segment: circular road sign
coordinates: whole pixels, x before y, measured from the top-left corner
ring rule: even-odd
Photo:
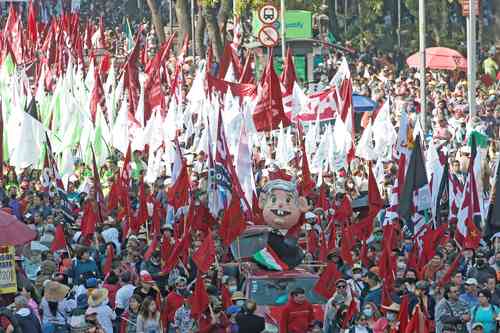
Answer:
[[[273,47],[277,45],[278,44],[279,36],[278,31],[273,26],[267,25],[262,27],[259,31],[258,36],[259,40],[263,46],[268,47]]]
[[[277,8],[270,4],[269,4],[262,6],[259,10],[259,20],[264,24],[271,24],[275,22],[278,18],[279,13]]]

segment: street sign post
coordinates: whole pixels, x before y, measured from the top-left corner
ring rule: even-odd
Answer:
[[[268,48],[276,46],[278,43],[279,38],[279,34],[275,27],[268,25],[264,25],[260,30],[258,34],[258,38],[260,42],[263,46],[268,47]]]

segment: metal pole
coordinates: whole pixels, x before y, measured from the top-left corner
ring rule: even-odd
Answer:
[[[474,116],[475,116],[476,112],[476,95],[475,97],[476,75],[476,10],[477,12],[476,6],[477,0],[469,0],[469,15],[467,18],[467,55],[468,87],[468,98],[470,117],[471,121]]]
[[[419,33],[420,55],[420,67],[419,71],[420,75],[420,110],[421,118],[420,116],[421,124],[425,133],[427,132],[426,119],[427,102],[426,89],[425,75],[426,61],[425,49],[426,45],[426,29],[425,6],[425,0],[419,0]]]
[[[284,65],[286,54],[286,42],[285,35],[286,31],[285,14],[285,9],[286,11],[285,4],[285,0],[280,0],[280,17],[281,25],[280,23],[281,30],[281,34],[282,54],[282,59]]]
[[[347,22],[348,6],[348,1],[346,0],[344,2],[344,33],[347,34]]]
[[[401,0],[398,0],[397,6],[398,16],[397,34],[397,37],[398,47],[401,48]]]
[[[191,0],[191,22],[192,28],[191,26],[192,32],[192,54],[194,58],[196,55],[196,49],[195,34],[196,36],[195,23],[196,19],[195,14],[195,8],[194,3],[195,5],[195,0]]]

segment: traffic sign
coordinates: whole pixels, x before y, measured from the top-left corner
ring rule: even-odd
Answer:
[[[468,17],[470,13],[470,0],[463,0],[461,1],[462,9],[462,15],[466,17]],[[479,15],[480,5],[480,0],[473,0],[472,3],[474,7],[473,9],[477,17]]]
[[[279,36],[278,31],[274,27],[270,25],[266,25],[261,28],[258,34],[259,41],[260,41],[263,46],[268,47],[273,47],[277,45],[278,44]]]
[[[278,18],[279,13],[277,8],[274,6],[270,4],[266,4],[259,9],[259,20],[264,24],[273,24]]]

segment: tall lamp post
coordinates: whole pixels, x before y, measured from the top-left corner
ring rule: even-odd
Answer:
[[[427,106],[426,85],[425,79],[426,58],[425,52],[426,42],[426,29],[425,6],[425,0],[419,0],[419,34],[420,56],[420,66],[419,70],[420,78],[420,112],[421,116],[420,118],[424,131],[424,133],[427,132],[426,117]]]

